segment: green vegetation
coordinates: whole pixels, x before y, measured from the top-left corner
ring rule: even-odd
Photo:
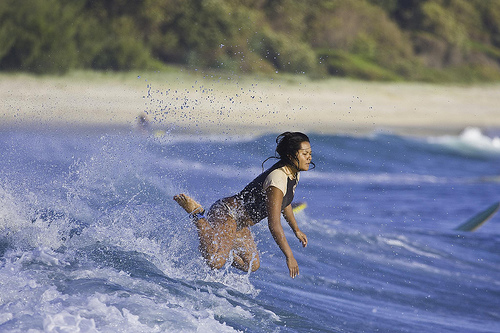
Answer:
[[[0,4],[0,71],[20,71],[41,74],[65,73],[77,69],[110,70],[121,71],[135,69],[165,70],[170,64],[200,69],[214,69],[239,73],[295,73],[317,78],[329,76],[341,76],[371,80],[415,80],[433,82],[479,82],[500,80],[500,0],[215,0],[3,0]]]

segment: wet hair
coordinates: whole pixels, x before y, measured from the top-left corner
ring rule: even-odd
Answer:
[[[277,148],[276,146],[275,155],[268,158],[262,163],[262,167],[264,170],[264,163],[270,159],[273,158],[279,159],[283,164],[288,165],[295,165],[293,161],[299,162],[296,155],[299,149],[301,149],[301,142],[311,142],[306,134],[299,132],[285,132],[281,134],[276,138]],[[310,163],[315,167],[314,163]]]

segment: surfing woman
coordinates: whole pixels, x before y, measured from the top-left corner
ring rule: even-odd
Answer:
[[[294,279],[299,273],[299,267],[285,236],[281,223],[280,217],[281,213],[304,248],[307,244],[307,237],[299,228],[293,213],[291,204],[301,171],[307,171],[312,163],[312,153],[309,139],[305,134],[298,132],[285,132],[277,137],[276,141],[277,145],[276,154],[279,161],[252,181],[239,193],[233,196],[221,199],[214,203],[207,211],[195,200],[184,194],[174,195],[174,200],[187,212],[191,215],[197,228],[200,242],[200,250],[208,265],[213,269],[221,269],[232,255],[232,266],[245,271],[256,271],[260,266],[259,256],[255,242],[249,228],[267,217],[269,229],[275,241],[285,256],[290,276]]]

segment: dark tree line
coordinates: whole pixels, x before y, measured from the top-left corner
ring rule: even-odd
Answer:
[[[142,0],[1,0],[0,5],[0,70],[40,73],[64,73],[73,69],[116,70],[147,69],[161,69],[171,64],[200,68],[211,68],[239,72],[275,72],[302,73],[316,77],[335,75],[377,80],[484,81],[500,79],[500,0]]]

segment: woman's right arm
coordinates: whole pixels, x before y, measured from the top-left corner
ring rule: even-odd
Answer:
[[[267,190],[266,189],[267,198],[268,226],[275,241],[286,257],[286,260],[290,275],[293,278],[299,274],[299,270],[297,262],[294,257],[291,249],[287,241],[281,222],[281,207],[283,198],[283,194],[281,190],[273,186],[269,186]]]

